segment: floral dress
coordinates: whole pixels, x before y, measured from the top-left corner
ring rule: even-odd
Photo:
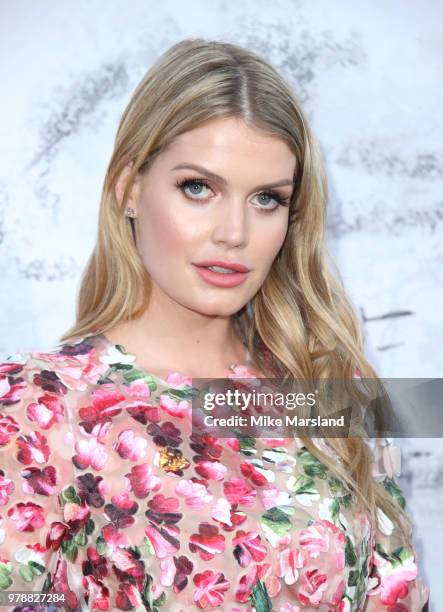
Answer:
[[[58,594],[41,605],[34,600],[15,600],[9,610],[55,610],[55,602],[65,610],[125,610],[175,612],[218,609],[226,612],[375,611],[400,612],[421,611],[429,596],[429,589],[417,575],[416,550],[398,546],[396,530],[384,512],[377,512],[384,537],[377,539],[365,513],[355,511],[355,499],[349,488],[295,438],[217,438],[206,433],[194,434],[190,425],[192,378],[175,372],[163,380],[138,367],[134,356],[99,333],[49,351],[12,356],[0,364],[0,593],[3,603],[8,592]],[[399,455],[390,438],[372,443],[374,454],[373,472],[402,507],[406,503],[397,482]],[[231,366],[231,377],[255,377],[251,364]],[[333,450],[319,438],[314,439],[327,453]]]

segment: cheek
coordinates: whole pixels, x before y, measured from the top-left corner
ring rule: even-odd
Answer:
[[[260,251],[264,259],[266,259],[269,267],[274,259],[277,255],[285,240],[288,227],[287,219],[280,219],[268,224],[267,231],[261,231],[256,243],[260,245]]]
[[[143,261],[149,272],[159,271],[171,268],[181,261],[191,260],[193,256],[192,247],[196,242],[198,235],[196,231],[195,224],[191,224],[171,206],[164,205],[152,208],[139,218],[139,251]]]

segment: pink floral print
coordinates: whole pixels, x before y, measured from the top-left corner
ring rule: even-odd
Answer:
[[[379,508],[378,517],[383,536],[378,538],[365,513],[357,512],[353,492],[295,438],[214,437],[207,433],[196,433],[191,428],[192,378],[174,371],[165,381],[139,368],[134,357],[99,333],[46,352],[36,352],[0,363],[0,591],[40,591],[62,595],[65,610],[148,610],[154,612],[182,612],[217,609],[229,612],[300,612],[311,609],[320,612],[420,612],[429,598],[429,589],[418,576],[416,550],[400,546],[394,525]],[[405,502],[396,478],[400,472],[399,452],[390,439],[372,441],[373,474],[403,507]],[[227,376],[252,380],[256,374],[249,363],[233,366]],[[44,606],[21,605],[13,610],[44,610]],[[323,439],[315,440],[325,452],[333,452]]]

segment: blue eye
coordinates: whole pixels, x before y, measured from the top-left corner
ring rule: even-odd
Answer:
[[[199,196],[201,193],[198,188],[205,187],[210,189],[209,185],[204,181],[200,179],[185,179],[175,184],[185,195],[191,195],[191,199],[205,199],[203,198],[195,198],[192,196]],[[190,187],[190,193],[185,191]],[[197,187],[197,190],[192,188]]]
[[[270,210],[271,211],[276,209],[279,205],[286,206],[290,203],[289,202],[290,198],[284,198],[281,196],[276,192],[270,191],[266,191],[268,192],[262,192],[257,196],[260,197],[265,196],[278,203],[277,204],[277,205],[271,208],[267,207],[263,208],[266,210]]]
[[[206,197],[199,197],[202,193],[202,188],[206,188],[212,191],[210,186],[204,179],[186,178],[176,182],[176,185],[182,192],[187,197],[194,200],[204,200]],[[269,199],[264,204],[269,204],[273,199],[276,204],[272,207],[260,205],[257,207],[263,212],[271,212],[275,210],[280,206],[288,206],[289,204],[290,198],[284,198],[274,191],[264,191],[257,194],[257,197],[264,197]]]

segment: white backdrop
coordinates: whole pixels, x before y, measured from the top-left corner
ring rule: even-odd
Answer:
[[[0,151],[0,358],[21,351],[49,349],[73,322],[75,297],[81,272],[94,243],[100,192],[119,117],[138,81],[161,52],[182,38],[198,36],[236,42],[262,54],[286,75],[307,112],[326,158],[331,194],[329,222],[331,249],[341,269],[346,286],[364,322],[369,356],[384,377],[440,377],[442,369],[443,201],[442,105],[443,5],[436,0],[357,3],[349,1],[273,0],[163,2],[78,0],[74,3],[41,0],[38,4],[17,0],[0,4],[2,105]],[[431,586],[433,612],[443,609],[441,546],[443,542],[443,464],[438,440],[410,439],[397,441],[403,447],[403,472],[401,480],[415,524],[415,543],[421,558],[421,572]]]

